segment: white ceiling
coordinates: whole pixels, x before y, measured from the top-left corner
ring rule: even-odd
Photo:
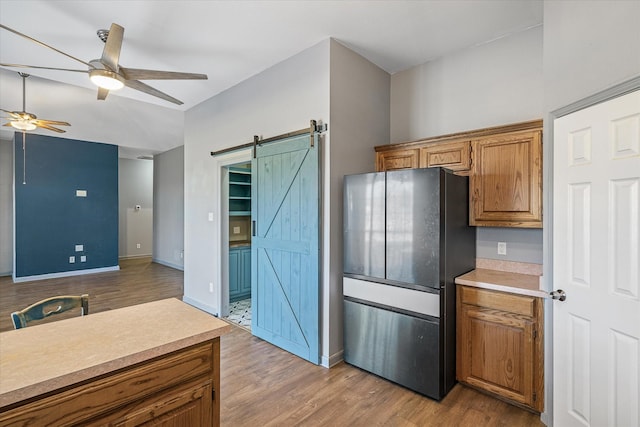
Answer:
[[[64,97],[64,102],[80,109],[89,102],[109,104],[111,98],[122,97],[170,109],[186,110],[285,59],[331,37],[368,59],[391,74],[448,54],[518,32],[542,24],[542,0],[530,0],[316,1],[89,1],[0,0],[0,22],[5,25],[85,61],[100,57],[104,46],[95,33],[98,29],[107,28],[114,22],[125,28],[120,63],[126,67],[202,73],[209,75],[206,81],[146,81],[144,82],[183,101],[184,105],[178,106],[128,88],[110,94],[107,101],[97,101],[95,88],[84,73],[29,69],[32,79],[27,81],[27,87],[38,78],[53,85],[57,82],[84,88]],[[86,69],[84,65],[5,30],[0,30],[0,62],[65,68]],[[21,108],[21,81],[19,77],[9,79],[6,71],[0,72],[0,108],[12,110]],[[39,96],[27,102],[27,111],[37,112]],[[48,115],[46,119],[72,121]]]

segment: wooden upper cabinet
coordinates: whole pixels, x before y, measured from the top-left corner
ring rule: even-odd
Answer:
[[[442,167],[457,172],[463,171],[468,173],[471,164],[470,145],[470,141],[452,141],[454,142],[434,143],[420,149],[420,167]]]
[[[477,226],[535,228],[542,228],[542,120],[530,121],[445,135],[414,141],[375,147],[376,155],[376,171],[382,171],[415,168],[442,167],[451,170],[458,175],[469,175],[470,191],[469,224]]]
[[[384,171],[419,168],[419,149],[399,149],[397,150],[393,150],[381,152],[378,152],[376,158],[376,167],[377,171]]]
[[[542,155],[541,128],[536,130],[506,133],[479,138],[472,141],[473,162],[470,178],[470,225],[480,226],[542,228]]]

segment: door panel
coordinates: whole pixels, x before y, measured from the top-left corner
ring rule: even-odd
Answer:
[[[640,297],[639,293],[640,237],[640,90],[554,120],[554,217],[553,222],[554,262],[553,277],[555,289],[563,289],[566,293],[566,302],[554,301],[554,425],[569,426],[640,426]]]
[[[382,279],[386,279],[385,264],[385,172],[344,176],[344,216],[343,220],[344,242],[344,273]]]
[[[319,363],[319,165],[317,134],[312,148],[308,134],[257,147],[256,157],[252,162],[252,196],[253,204],[252,219],[255,225],[251,256],[252,270],[252,330],[253,334],[314,363]]]

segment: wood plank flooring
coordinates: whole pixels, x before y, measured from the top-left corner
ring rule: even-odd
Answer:
[[[482,427],[487,426],[542,426],[539,416],[480,393],[470,388],[458,385],[439,403],[344,363],[329,369],[313,365],[262,340],[254,337],[247,331],[234,325],[232,332],[221,337],[221,426],[226,427],[259,426],[458,426]],[[183,272],[153,263],[149,259],[121,260],[121,271],[13,284],[10,277],[0,277],[0,331],[13,329],[9,316],[10,312],[52,295],[89,293],[90,297],[90,313],[171,297],[181,298],[183,293]]]

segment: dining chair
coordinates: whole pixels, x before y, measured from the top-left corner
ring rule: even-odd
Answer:
[[[11,316],[15,329],[25,328],[28,323],[35,320],[39,320],[68,311],[75,308],[81,308],[81,315],[86,315],[89,313],[88,304],[88,294],[84,294],[79,296],[66,295],[53,297],[42,300],[19,311],[11,313]]]

